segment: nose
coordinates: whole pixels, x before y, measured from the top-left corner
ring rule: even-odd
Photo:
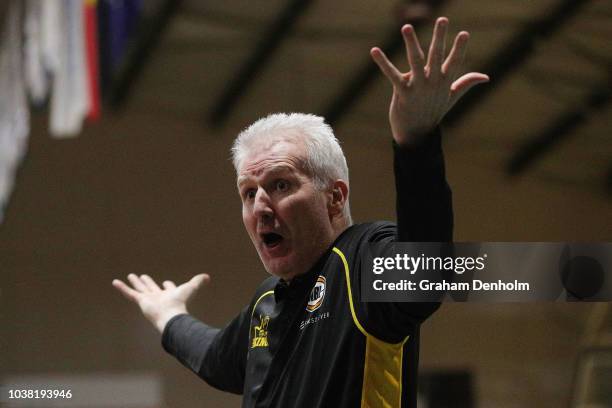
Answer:
[[[258,221],[265,223],[272,220],[274,212],[271,206],[270,198],[266,192],[263,188],[259,188],[256,194],[254,201],[253,212]]]

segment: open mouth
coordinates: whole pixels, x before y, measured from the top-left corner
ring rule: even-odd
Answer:
[[[266,233],[262,234],[263,241],[264,245],[268,248],[273,248],[279,245],[283,239],[283,237],[279,234],[271,232],[272,233]]]

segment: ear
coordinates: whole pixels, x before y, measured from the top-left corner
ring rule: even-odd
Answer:
[[[341,214],[347,202],[349,193],[349,188],[348,183],[341,179],[337,179],[333,184],[330,193],[331,196],[328,205],[328,212],[331,220]]]

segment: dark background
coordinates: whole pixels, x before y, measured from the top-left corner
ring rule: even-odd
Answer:
[[[212,275],[211,285],[200,292],[189,310],[210,324],[223,325],[248,302],[256,286],[266,275],[242,225],[229,149],[237,132],[261,116],[281,110],[322,113],[353,74],[367,62],[369,47],[382,44],[387,33],[397,27],[397,1],[350,1],[314,2],[304,11],[268,61],[244,87],[244,92],[225,121],[216,126],[208,119],[225,87],[236,81],[237,71],[288,2],[211,2],[185,1],[173,16],[122,103],[106,105],[101,122],[86,125],[77,139],[55,140],[48,135],[48,115],[44,110],[33,115],[28,154],[19,171],[16,186],[0,228],[0,373],[5,376],[110,373],[158,373],[162,378],[164,407],[237,407],[241,399],[213,390],[163,352],[158,334],[109,283],[132,272],[181,282],[202,271]],[[606,103],[598,110],[584,108],[586,122],[563,134],[563,139],[518,176],[510,177],[507,164],[522,147],[564,114],[581,108],[591,92],[607,88],[605,65],[612,55],[609,39],[612,11],[609,2],[592,0],[576,11],[508,73],[492,79],[490,94],[480,96],[473,108],[444,129],[448,177],[454,193],[456,241],[611,241],[612,208],[606,184],[612,156],[610,106]],[[421,358],[422,370],[467,370],[474,375],[477,407],[565,407],[571,397],[575,367],[593,304],[533,304],[447,304],[422,327]],[[351,206],[356,222],[394,218],[394,195],[387,111],[391,90],[380,74],[333,127],[345,150],[351,172]],[[529,1],[448,1],[433,13],[451,18],[451,32],[467,28],[472,34],[468,57],[470,70],[487,66],[528,23],[548,16],[562,1]],[[423,43],[428,43],[430,21],[418,32]]]

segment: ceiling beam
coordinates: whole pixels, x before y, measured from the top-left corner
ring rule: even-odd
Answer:
[[[530,57],[536,49],[538,43],[550,37],[570,19],[577,14],[581,7],[591,0],[561,0],[552,10],[546,9],[544,15],[527,24],[514,35],[505,46],[492,56],[484,66],[477,70],[487,74],[492,79],[488,84],[475,87],[467,93],[461,99],[445,117],[444,122],[446,126],[453,126],[475,107],[477,103],[489,94],[502,83],[505,78],[514,71]]]
[[[585,99],[576,109],[567,111],[559,116],[545,129],[539,134],[523,143],[507,163],[506,170],[509,175],[514,176],[518,175],[522,173],[535,163],[535,161],[550,151],[564,140],[571,136],[572,132],[584,124],[588,117],[606,108],[611,101],[612,95],[612,77],[609,77],[607,82],[602,83],[597,86],[593,87],[590,93]]]
[[[150,18],[143,20],[134,44],[129,50],[126,58],[126,62],[122,64],[117,73],[112,80],[108,100],[111,107],[116,108],[120,107],[125,103],[129,96],[131,91],[158,44],[173,17],[181,7],[182,0],[164,0],[154,15]]]
[[[486,85],[476,87],[468,92],[446,116],[444,120],[445,125],[450,126],[455,124],[475,106],[477,102],[495,89],[502,81],[508,75],[527,59],[532,53],[537,42],[549,37],[575,14],[588,0],[561,0],[553,10],[547,10],[545,15],[527,24],[497,53],[479,70],[489,75],[492,80]],[[325,117],[330,124],[337,123],[356,103],[365,93],[368,87],[378,75],[378,69],[370,59],[352,76],[334,99],[322,112]],[[391,60],[402,49],[403,43],[395,28],[387,36],[382,48]],[[437,0],[429,3],[432,11],[429,18],[418,22],[414,22],[415,27],[423,24],[434,16],[444,0]]]
[[[347,81],[333,100],[328,106],[323,109],[323,116],[330,125],[335,125],[357,102],[367,91],[369,86],[379,77],[380,73],[379,69],[369,58]],[[391,60],[400,50],[403,46],[403,38],[398,34],[398,30],[393,30],[393,34],[389,33],[381,48]],[[414,24],[416,29],[419,25]]]
[[[375,80],[380,77],[380,73],[379,69],[373,61],[368,57],[357,71],[345,82],[340,91],[322,111],[323,116],[330,125],[336,124],[357,102],[360,98],[364,96],[368,89]],[[390,60],[391,60],[400,52],[404,49],[404,43],[401,34],[399,33],[401,26],[407,23],[411,23],[416,30],[432,21],[437,11],[446,0],[434,0],[432,1],[419,1],[403,5],[399,26],[389,31],[382,42],[383,46],[381,48]]]
[[[312,4],[312,0],[291,0],[260,39],[253,52],[238,70],[232,79],[228,81],[228,85],[218,99],[208,117],[210,124],[214,126],[219,126],[223,124],[231,113],[241,96],[247,91],[248,87],[269,61],[282,42],[291,32],[300,16],[307,10],[308,6]]]

